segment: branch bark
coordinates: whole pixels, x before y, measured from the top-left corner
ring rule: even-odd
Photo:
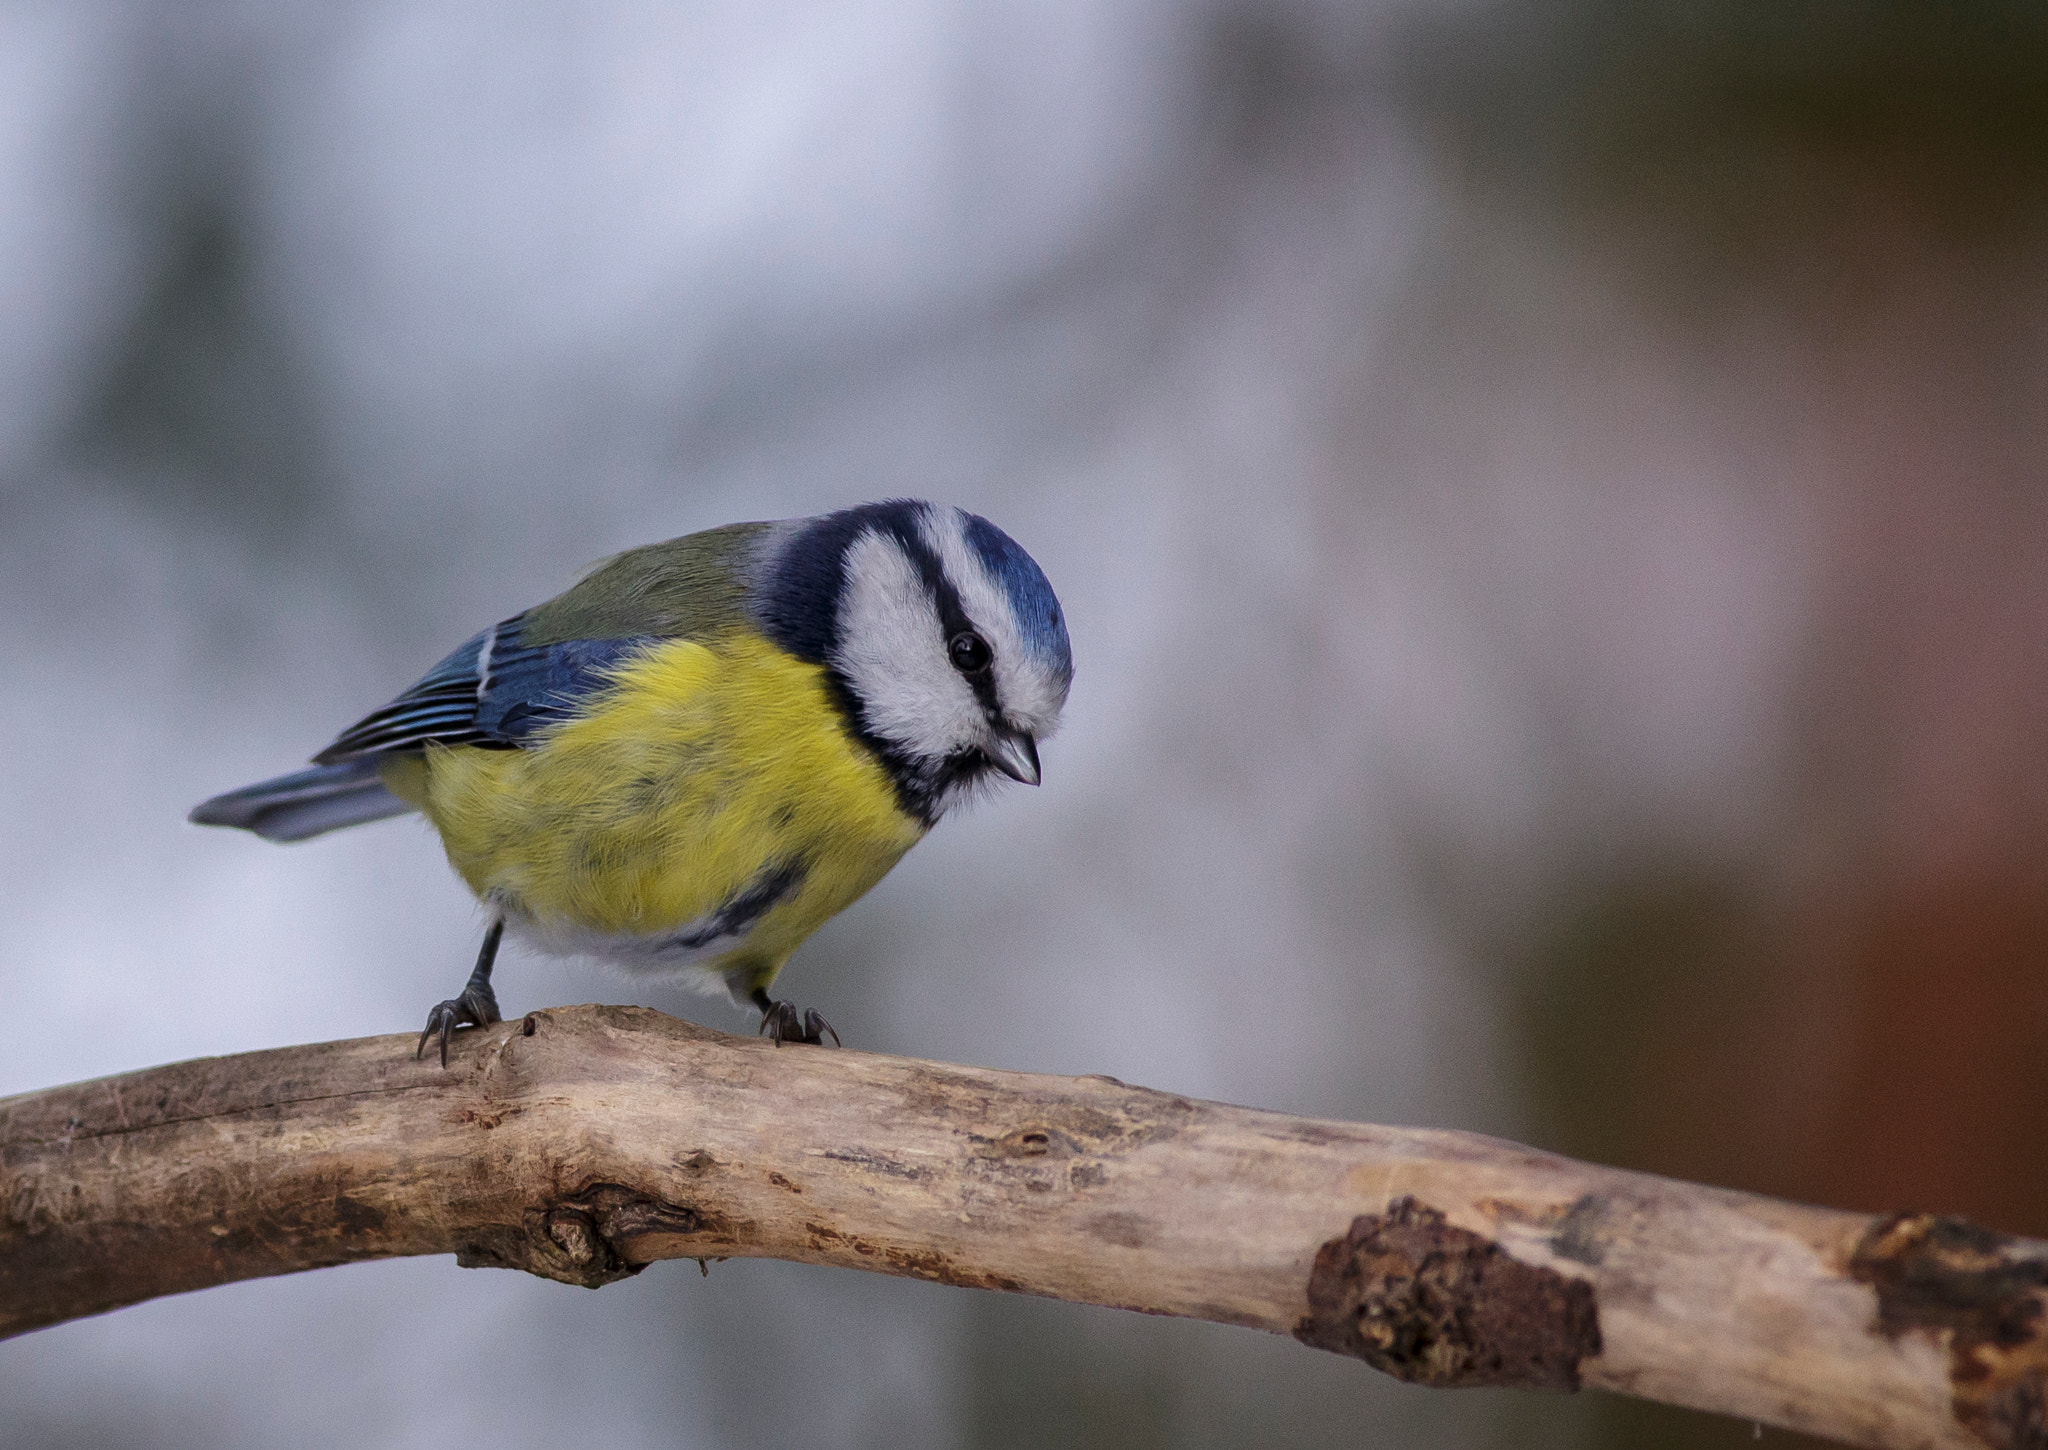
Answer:
[[[450,1070],[413,1059],[411,1037],[382,1037],[206,1059],[0,1100],[0,1336],[209,1285],[373,1258],[454,1252],[462,1265],[509,1267],[595,1288],[667,1257],[770,1256],[1217,1321],[1284,1333],[1423,1385],[1592,1386],[1880,1447],[2048,1446],[2048,1247],[1939,1217],[1840,1213],[1589,1165],[1471,1134],[1324,1122],[1207,1103],[1100,1079],[1028,1075],[738,1039],[641,1009],[580,1006],[459,1034]]]

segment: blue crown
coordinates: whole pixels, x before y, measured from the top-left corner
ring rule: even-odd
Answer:
[[[1004,588],[1028,648],[1068,680],[1072,674],[1071,648],[1061,609],[1047,577],[1027,552],[998,527],[979,515],[966,513],[965,536],[987,570]]]

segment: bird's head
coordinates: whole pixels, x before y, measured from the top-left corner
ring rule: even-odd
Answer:
[[[786,649],[826,666],[862,737],[878,750],[911,810],[929,821],[996,773],[1033,785],[1041,778],[1037,746],[1056,729],[1072,678],[1071,650],[1060,606],[1044,573],[1024,550],[988,520],[953,507],[916,501],[889,501],[793,522],[769,540],[757,595],[763,627]]]

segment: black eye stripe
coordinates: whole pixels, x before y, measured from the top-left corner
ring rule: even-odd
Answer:
[[[943,643],[948,644],[960,634],[969,633],[985,638],[967,615],[952,581],[947,578],[939,557],[922,536],[922,531],[902,522],[891,530],[919,571],[920,579],[940,618]],[[993,668],[985,668],[976,673],[963,673],[985,713],[994,721],[1002,718]]]

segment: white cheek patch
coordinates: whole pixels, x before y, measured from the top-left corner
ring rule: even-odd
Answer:
[[[958,595],[963,609],[992,645],[997,696],[1008,723],[1043,741],[1055,731],[1067,692],[1066,680],[1027,646],[1006,590],[986,569],[978,552],[967,542],[965,515],[955,507],[935,507],[927,513],[921,533]]]
[[[862,535],[847,549],[838,646],[832,663],[846,677],[863,706],[864,721],[875,734],[917,757],[942,757],[973,747],[985,733],[982,712],[971,687],[949,663],[942,624],[916,567],[894,538],[872,531]]]

